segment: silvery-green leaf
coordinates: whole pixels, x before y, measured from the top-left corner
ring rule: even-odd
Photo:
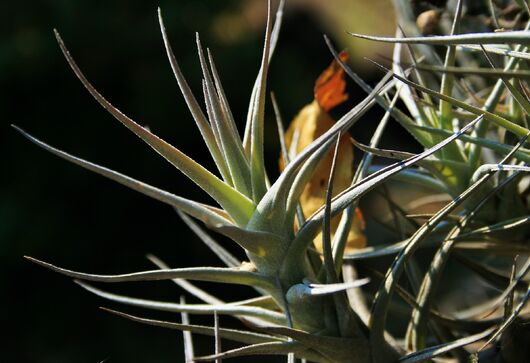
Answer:
[[[166,51],[174,74],[187,105],[214,160],[224,180],[231,185],[233,185],[225,160],[217,144],[213,133],[207,121],[181,70],[179,66],[168,39],[160,8],[158,8],[158,13],[159,23]]]
[[[444,100],[440,100],[439,105],[439,111],[438,115],[440,128],[448,130],[452,130],[452,123],[453,119],[452,114],[452,104]],[[441,159],[450,159],[458,161],[465,161],[466,158],[463,150],[459,147],[458,143],[453,143],[446,148],[440,151]],[[449,96],[453,96],[454,75],[450,73],[443,73],[441,82],[440,93]],[[450,33],[451,36],[458,32],[462,14],[463,0],[458,0]],[[454,66],[456,59],[456,48],[453,44],[447,47],[444,63],[444,67]]]
[[[251,191],[249,165],[245,157],[241,143],[235,138],[233,127],[226,115],[222,110],[223,107],[215,86],[209,71],[198,33],[196,33],[196,39],[199,57],[204,79],[206,98],[211,107],[211,123],[215,125],[219,133],[220,148],[223,152],[236,190],[249,197]]]
[[[492,333],[494,329],[489,329],[484,331],[477,334],[455,340],[455,341],[427,348],[423,350],[409,354],[403,357],[399,358],[399,362],[406,363],[420,362],[425,361],[458,348],[477,342],[483,339]]]
[[[172,279],[172,281],[183,289],[187,292],[196,297],[204,302],[215,305],[218,304],[223,304],[224,302],[196,286],[188,281],[184,279]],[[162,270],[168,270],[171,268],[161,260],[153,255],[149,254],[145,257]]]
[[[252,186],[252,197],[255,203],[259,202],[267,190],[267,176],[265,168],[264,155],[264,130],[266,91],[269,61],[269,57],[271,49],[271,33],[272,29],[271,8],[271,1],[269,0],[268,4],[267,21],[263,53],[260,70],[258,76],[257,86],[253,103],[250,121],[250,171]]]
[[[431,172],[438,180],[442,180],[448,189],[455,191],[459,190],[460,175],[468,175],[469,166],[465,162],[455,161],[451,159],[445,159],[433,157],[429,158],[426,158],[418,162],[417,165]],[[360,143],[352,138],[351,140],[354,146],[365,152],[368,152],[378,156],[388,158],[400,160],[405,160],[415,155],[415,154],[407,152],[377,148],[374,148]]]
[[[455,134],[412,158],[390,165],[367,177],[355,185],[348,188],[339,194],[333,199],[332,206],[332,215],[336,214],[348,206],[354,200],[359,198],[370,190],[382,183],[393,175],[431,155],[445,146],[470,129],[483,118],[478,117]],[[294,240],[290,245],[286,259],[290,264],[295,264],[303,254],[307,247],[319,230],[323,216],[323,209],[321,208],[313,214],[313,215],[299,231]]]
[[[171,322],[143,318],[128,314],[105,308],[101,308],[105,311],[130,320],[144,324],[183,331],[188,331],[197,334],[212,336],[214,335],[214,328],[206,326],[182,324]],[[282,339],[274,336],[241,330],[220,328],[219,333],[222,338],[247,344],[253,344],[274,341],[281,341]]]
[[[486,110],[476,107],[452,97],[448,96],[422,86],[398,75],[394,74],[394,77],[418,90],[429,94],[441,100],[449,102],[455,106],[459,107],[478,116],[483,115],[484,119],[494,123],[510,131],[521,138],[530,131],[524,127],[514,123],[496,114]]]
[[[434,72],[443,73],[449,73],[457,75],[476,75],[484,77],[488,77],[497,78],[502,76],[507,78],[526,79],[530,79],[530,71],[526,70],[516,70],[506,71],[498,69],[485,68],[477,67],[461,67],[449,66],[445,67],[441,66],[434,66],[426,64],[418,64],[413,66],[422,71]],[[528,55],[528,56],[530,60],[530,55]]]
[[[406,339],[412,350],[418,350],[420,343],[427,331],[427,311],[430,309],[438,283],[442,278],[442,274],[449,259],[452,250],[456,242],[453,238],[458,236],[467,226],[483,206],[514,178],[512,177],[506,179],[497,186],[486,193],[477,198],[476,205],[465,213],[451,230],[448,235],[448,239],[443,242],[436,252],[423,279],[416,298],[417,306],[413,308],[413,312],[411,318],[408,328]],[[501,165],[507,162],[517,150],[525,141],[526,136],[502,159]],[[486,183],[489,179],[493,177],[493,172],[485,175],[480,179],[482,184]]]
[[[301,330],[283,327],[259,327],[255,329],[266,334],[285,336],[290,338],[332,359],[337,362],[358,361],[363,361],[369,359],[370,353],[367,349],[367,345],[365,339],[353,338],[340,338],[329,336],[322,334],[311,334]]]
[[[226,315],[256,317],[273,324],[284,324],[285,320],[283,314],[258,307],[246,306],[227,304],[219,304],[215,305],[209,304],[182,304],[170,302],[159,301],[136,298],[107,292],[81,281],[74,281],[86,290],[98,296],[108,300],[132,306],[155,310],[173,312],[185,312],[191,314],[202,314],[211,315],[215,312]]]
[[[501,73],[500,78],[505,86],[508,90],[512,96],[525,112],[528,115],[530,115],[530,103],[525,97],[509,80],[506,76]],[[481,48],[485,57],[493,70],[496,70],[496,68],[493,60],[482,45]]]
[[[254,204],[245,196],[224,182],[176,148],[169,144],[139,125],[116,108],[111,104],[94,88],[81,71],[66,48],[58,32],[56,32],[56,37],[62,51],[73,71],[85,87],[98,102],[111,114],[120,122],[148,144],[156,151],[193,181],[219,203],[224,209],[228,211],[238,224],[245,225],[254,211]]]
[[[260,343],[234,349],[217,354],[206,356],[198,357],[194,360],[198,362],[203,361],[210,361],[221,358],[222,359],[237,357],[260,355],[286,355],[293,352],[297,356],[301,356],[306,357],[311,360],[315,360],[317,362],[328,362],[333,362],[324,358],[315,352],[308,352],[304,346],[297,342],[293,341],[294,342],[280,342]]]
[[[483,177],[468,188],[456,199],[449,203],[418,229],[410,239],[406,246],[398,255],[388,270],[383,283],[380,287],[376,296],[372,309],[372,314],[370,344],[376,362],[384,362],[388,357],[388,353],[383,350],[377,352],[377,348],[385,344],[384,334],[388,310],[395,286],[404,270],[405,264],[425,238],[427,238],[437,224],[439,224],[445,217],[470,196],[488,179]]]
[[[524,52],[513,50],[507,47],[503,48],[499,46],[491,46],[485,45],[484,47],[487,52],[512,57],[520,59],[525,59],[530,60],[530,54]],[[465,49],[469,49],[479,51],[481,50],[481,47],[477,45],[460,44],[457,48]]]
[[[88,274],[74,271],[58,267],[31,257],[25,256],[25,258],[37,264],[57,272],[75,279],[91,281],[113,283],[117,282],[167,280],[179,278],[201,281],[228,283],[255,286],[268,290],[274,291],[276,287],[273,281],[269,278],[256,272],[251,272],[240,270],[236,268],[200,267],[185,268],[166,270],[157,270],[115,275],[104,275]]]
[[[505,31],[503,32],[475,33],[460,34],[458,35],[436,36],[414,37],[397,38],[372,36],[349,32],[348,33],[353,36],[358,38],[380,42],[393,43],[425,44],[438,45],[483,44],[504,44],[506,43],[530,45],[530,31]]]
[[[224,212],[216,208],[184,198],[175,195],[134,179],[112,170],[87,161],[50,146],[43,142],[35,138],[16,126],[12,126],[19,132],[30,141],[55,155],[73,163],[110,179],[150,197],[170,205],[202,221],[206,224],[231,224]]]
[[[289,193],[297,187],[293,183],[302,165],[316,152],[330,147],[337,133],[347,130],[356,121],[369,109],[375,104],[374,98],[389,79],[391,75],[386,75],[366,98],[346,114],[327,131],[308,146],[289,163],[276,181],[267,192],[258,205],[256,212],[249,224],[259,228],[265,223],[271,228],[277,228],[286,225],[285,214],[280,212],[286,207],[287,198]],[[296,205],[295,199],[291,197],[291,205]],[[292,211],[294,208],[288,208]]]
[[[246,121],[244,135],[243,145],[248,159],[250,159],[251,138],[252,118],[254,114],[255,100],[257,96],[260,83],[261,72],[258,72],[251,94]],[[268,62],[270,63],[276,47],[278,41],[283,19],[283,13],[285,4],[285,0],[280,0],[275,16],[274,24],[271,32],[269,57]]]
[[[414,120],[406,114],[393,106],[391,104],[387,99],[379,94],[375,96],[375,101],[386,111],[391,113],[392,117],[402,125],[406,129],[408,130],[419,143],[426,147],[430,147],[433,143],[431,137],[427,134],[408,127],[416,124]],[[367,93],[370,94],[374,89],[369,85],[358,75],[343,61],[340,58],[337,51],[336,51],[328,37],[324,36],[326,42],[329,49],[338,63],[349,77]],[[391,82],[388,86],[395,86],[395,82]],[[405,90],[401,87],[400,89],[400,93]]]
[[[501,154],[505,154],[509,152],[512,148],[512,146],[497,142],[493,140],[469,135],[464,134],[459,138],[463,141],[471,143],[485,147],[495,151]],[[446,137],[452,134],[450,131],[421,126],[411,126],[411,127],[420,129],[433,134],[445,136]],[[513,156],[517,158],[522,161],[530,163],[530,150],[525,148],[520,148]]]

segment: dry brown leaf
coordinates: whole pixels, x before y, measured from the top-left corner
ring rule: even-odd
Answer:
[[[293,120],[285,134],[285,139],[288,150],[290,148],[295,132],[299,135],[296,147],[297,154],[329,129],[335,122],[328,112],[333,108],[347,100],[348,96],[345,92],[346,86],[343,70],[337,62],[333,61],[331,65],[320,75],[316,82],[314,91],[315,99],[301,110]],[[330,150],[318,166],[312,179],[306,184],[300,198],[300,203],[305,217],[309,217],[325,203],[325,199],[333,156],[333,150]],[[339,144],[338,156],[336,164],[336,174],[333,186],[333,192],[334,196],[350,186],[353,176],[353,149],[349,140],[351,136],[346,132],[341,138]],[[363,232],[364,228],[364,222],[361,211],[357,208],[355,217],[349,233],[345,252],[347,253],[355,249],[366,247],[366,238]],[[331,226],[332,238],[340,220],[340,215],[331,219]],[[314,240],[315,248],[322,253],[322,238],[320,233]],[[280,170],[284,170],[285,164],[284,159],[280,158]],[[344,51],[340,56],[342,60],[347,60],[347,55]]]

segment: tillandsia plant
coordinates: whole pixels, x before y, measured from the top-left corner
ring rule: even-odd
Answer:
[[[119,111],[96,90],[77,66],[57,32],[57,40],[72,70],[95,99],[117,119],[205,191],[216,202],[215,206],[189,200],[58,150],[18,129],[25,137],[54,154],[174,207],[183,219],[228,267],[169,268],[154,256],[149,257],[160,269],[112,276],[71,271],[29,257],[34,262],[75,279],[84,288],[108,300],[141,307],[182,313],[182,323],[154,320],[113,311],[117,315],[147,324],[186,331],[187,361],[218,360],[238,356],[268,354],[319,362],[412,362],[436,359],[524,362],[527,347],[513,342],[530,327],[522,313],[530,296],[526,275],[530,267],[528,239],[528,178],[530,150],[526,148],[530,110],[528,80],[529,10],[525,2],[484,1],[483,14],[472,16],[461,0],[431,3],[394,0],[399,26],[395,39],[355,34],[351,36],[395,44],[391,68],[373,88],[347,67],[344,54],[338,54],[327,39],[335,61],[316,83],[315,101],[301,111],[285,134],[273,96],[282,148],[281,173],[275,181],[269,180],[264,161],[265,108],[268,66],[278,40],[283,9],[281,1],[273,23],[270,3],[261,66],[252,93],[243,137],[239,134],[210,51],[205,52],[197,35],[206,115],[191,91],[176,61],[159,11],[160,28],[171,67],[188,106],[219,173],[209,171]],[[360,198],[389,180],[450,196],[446,205],[436,212],[410,216],[406,206],[390,202],[400,239],[375,246],[364,236],[358,203]],[[202,301],[203,305],[154,301],[118,295],[91,285],[87,281],[111,283],[131,281],[171,280]],[[468,306],[441,306],[449,294],[466,294],[453,284],[454,291],[437,291],[438,285],[452,278],[444,273],[450,258],[463,265],[460,282],[476,275],[503,292]],[[368,146],[351,140],[366,155],[354,170],[347,130],[377,103],[385,112]],[[418,154],[376,148],[390,118],[399,122],[425,149]],[[226,303],[189,282],[194,280],[253,286],[257,293],[256,299]],[[343,71],[369,95],[335,122],[327,111],[345,99]],[[234,241],[244,249],[249,261],[242,263],[208,235],[193,219]],[[190,333],[216,336],[216,353],[206,357],[193,357]],[[246,329],[219,328],[217,314],[230,315],[244,322]],[[187,314],[214,314],[214,327],[190,325]],[[378,290],[361,289],[369,280],[356,278],[355,266],[372,272],[371,282],[381,281]],[[371,166],[373,155],[400,160],[385,167]],[[245,344],[240,348],[222,352],[219,340],[228,339]],[[373,259],[392,255],[393,261],[384,273]],[[501,23],[516,30],[492,31]],[[394,300],[395,291],[406,304]],[[307,194],[317,188],[316,198]],[[524,254],[516,264],[512,258]]]

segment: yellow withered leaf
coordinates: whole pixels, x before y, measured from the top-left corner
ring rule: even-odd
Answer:
[[[335,122],[328,112],[333,108],[347,100],[348,96],[345,92],[346,86],[343,70],[337,62],[333,61],[331,65],[321,74],[315,83],[314,93],[316,98],[301,110],[293,120],[285,134],[285,139],[288,150],[292,149],[293,136],[297,134],[295,147],[296,155],[300,152],[317,138],[328,130]],[[312,179],[306,184],[300,198],[301,207],[306,218],[310,216],[325,203],[327,187],[333,156],[333,150],[330,150],[318,166]],[[340,138],[333,192],[334,196],[350,186],[353,176],[353,148],[349,140],[350,135],[346,133]],[[363,232],[364,228],[364,222],[361,211],[357,208],[353,222],[349,233],[345,251],[347,253],[355,249],[366,247],[366,238]],[[332,238],[340,220],[340,215],[331,219],[331,228]],[[322,253],[322,238],[320,233],[314,240],[315,248]],[[285,161],[280,157],[280,170],[284,169]],[[343,51],[340,56],[343,60],[347,59],[347,54]]]

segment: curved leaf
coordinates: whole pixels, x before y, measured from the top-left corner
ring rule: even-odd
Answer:
[[[458,348],[474,343],[478,342],[486,337],[494,331],[494,329],[489,329],[480,333],[466,337],[458,339],[452,342],[439,345],[432,347],[416,352],[412,353],[400,358],[399,362],[405,363],[409,363],[425,361]]]
[[[155,310],[173,312],[183,312],[191,314],[203,314],[212,315],[216,312],[222,314],[235,316],[237,315],[241,316],[256,317],[272,323],[281,325],[285,324],[285,319],[283,314],[258,307],[246,306],[227,304],[219,304],[215,305],[209,304],[181,304],[170,302],[156,301],[130,297],[107,292],[103,290],[94,287],[81,281],[74,281],[79,285],[86,290],[98,296],[108,300],[132,306]]]
[[[67,276],[77,279],[91,281],[114,283],[119,282],[164,280],[180,278],[203,281],[238,284],[261,287],[266,290],[275,290],[276,286],[269,278],[258,273],[250,272],[232,268],[201,267],[191,268],[185,268],[166,270],[157,270],[115,275],[104,275],[88,274],[74,271],[58,267],[25,255],[25,258],[37,264]]]
[[[63,53],[69,64],[76,75],[85,87],[98,102],[112,115],[125,126],[148,144],[156,151],[193,181],[228,211],[238,224],[245,225],[254,211],[254,204],[245,196],[224,182],[176,148],[167,143],[139,125],[116,108],[111,104],[94,88],[81,71],[66,48],[64,43],[57,31],[55,31],[56,38]]]
[[[162,16],[161,10],[159,6],[158,11],[159,24],[163,39],[166,52],[174,74],[182,94],[190,111],[211,154],[224,180],[228,182],[231,186],[233,184],[230,176],[229,171],[223,156],[217,144],[213,133],[207,121],[181,70],[179,66],[171,46],[169,42]]]
[[[214,336],[214,328],[212,327],[196,325],[184,324],[143,318],[117,311],[106,308],[100,308],[103,310],[110,313],[139,323],[171,329],[182,331],[189,331],[195,334],[198,334],[210,336]],[[221,338],[243,343],[248,344],[253,344],[274,341],[281,341],[281,338],[276,337],[269,335],[245,331],[240,330],[220,328],[219,331]]]
[[[347,33],[358,38],[380,42],[393,43],[424,44],[439,45],[484,44],[502,44],[509,43],[530,45],[530,31],[505,31],[503,32],[476,33],[458,34],[460,35],[437,36],[398,38],[372,36],[349,32]]]
[[[13,125],[14,128],[30,141],[55,155],[91,171],[101,175],[150,197],[172,206],[202,221],[206,224],[232,224],[229,220],[225,218],[225,212],[216,208],[183,198],[170,193],[134,179],[112,170],[74,156],[53,147],[33,137],[18,127]]]
[[[348,206],[352,201],[357,199],[378,185],[382,183],[391,176],[398,173],[404,169],[433,154],[471,128],[483,118],[480,116],[457,132],[448,138],[419,154],[402,162],[395,163],[367,177],[355,185],[343,191],[334,198],[332,204],[332,215],[334,215]],[[286,259],[290,264],[294,264],[304,253],[307,247],[319,230],[323,216],[323,209],[321,208],[315,213],[299,231],[294,240],[290,245]]]

